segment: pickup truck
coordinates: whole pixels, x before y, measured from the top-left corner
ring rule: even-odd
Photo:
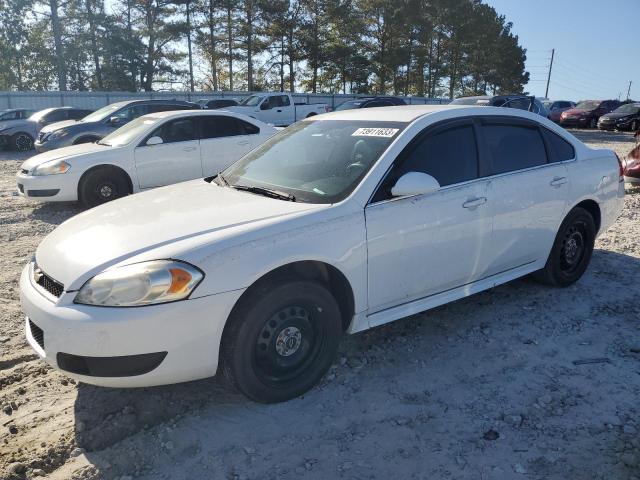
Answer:
[[[293,98],[290,94],[282,93],[261,93],[251,95],[243,100],[236,106],[225,107],[225,110],[244,114],[275,126],[287,126],[299,120],[312,116],[328,112],[330,109],[328,105],[323,103],[312,104],[300,103],[295,103]]]

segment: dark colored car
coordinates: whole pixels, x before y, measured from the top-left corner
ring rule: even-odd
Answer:
[[[614,110],[620,106],[621,102],[617,100],[583,100],[574,107],[563,112],[560,117],[560,125],[564,127],[592,128],[596,128],[600,117]]]
[[[46,127],[41,130],[35,143],[36,151],[42,152],[72,145],[84,143],[92,143],[100,139],[134,119],[146,114],[164,111],[179,110],[201,109],[200,105],[190,102],[175,100],[131,100],[110,104],[86,116],[78,121],[61,122]]]
[[[7,147],[19,151],[27,151],[32,149],[34,145],[34,140],[40,131],[47,126],[53,124],[63,121],[69,121],[74,122],[78,119],[83,118],[92,111],[73,107],[55,107],[38,111],[25,119],[8,121],[0,124],[0,147]]]
[[[406,105],[406,102],[402,99],[394,97],[379,96],[375,97],[367,97],[350,100],[344,102],[334,109],[336,111],[363,108],[383,107],[388,106],[399,106]]]
[[[615,110],[607,114],[601,116],[598,122],[598,128],[602,130],[629,130],[635,132],[640,128],[640,103],[626,103]]]
[[[201,99],[196,101],[197,104],[201,105],[202,108],[209,109],[219,109],[238,105],[238,101],[231,99],[214,99],[210,100],[206,99]]]
[[[453,105],[465,105],[488,106],[514,108],[528,111],[547,117],[548,113],[541,101],[534,97],[521,94],[513,94],[511,95],[506,95],[488,96],[490,95],[461,97],[455,99],[450,103]]]
[[[546,107],[548,111],[548,118],[554,122],[559,124],[561,114],[565,111],[576,106],[574,102],[563,100],[556,101],[548,102],[548,106]]]
[[[8,121],[20,120],[25,119],[31,116],[34,112],[33,110],[16,108],[17,109],[8,109],[0,111],[0,123]]]

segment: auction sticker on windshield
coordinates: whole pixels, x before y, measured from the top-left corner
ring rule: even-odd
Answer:
[[[351,136],[361,136],[378,137],[391,138],[397,133],[399,129],[395,128],[358,128]]]

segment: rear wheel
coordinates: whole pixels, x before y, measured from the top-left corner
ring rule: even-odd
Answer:
[[[576,206],[567,216],[560,227],[545,266],[542,270],[535,272],[534,277],[543,283],[552,286],[565,287],[575,283],[584,273],[590,261],[594,246],[596,231],[595,223],[591,214],[582,208]]]
[[[79,187],[79,199],[83,206],[90,208],[125,196],[130,193],[129,184],[125,174],[117,170],[110,168],[97,168],[86,173],[82,178]]]
[[[11,146],[17,151],[28,151],[32,149],[34,141],[32,137],[28,133],[22,132],[18,132],[11,137]]]
[[[272,286],[258,287],[249,292],[234,311],[223,336],[221,355],[224,374],[228,381],[249,398],[257,402],[270,403],[288,400],[303,394],[315,385],[325,373],[335,358],[342,331],[341,314],[336,300],[326,288],[315,282],[291,279]]]

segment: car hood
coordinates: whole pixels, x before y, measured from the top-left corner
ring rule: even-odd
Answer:
[[[85,143],[62,148],[45,152],[34,156],[25,161],[21,166],[22,169],[29,170],[41,164],[52,160],[71,159],[71,158],[83,155],[108,152],[113,150],[117,147],[112,147],[95,143]]]
[[[64,285],[67,291],[77,290],[90,278],[113,265],[132,263],[153,259],[170,258],[183,259],[190,250],[199,248],[206,244],[231,238],[249,230],[278,221],[286,217],[321,208],[323,205],[289,202],[265,197],[224,187],[199,179],[132,195],[81,213],[63,223],[44,239],[36,250],[36,261],[44,272]]]
[[[36,122],[26,119],[19,119],[21,120],[16,120],[4,121],[0,122],[0,132],[5,129],[14,129],[18,127],[31,126],[35,126]]]
[[[257,109],[257,107],[245,106],[231,106],[227,107],[224,107],[223,110],[240,113],[251,116],[251,113],[255,113]]]
[[[619,119],[633,116],[635,114],[631,113],[616,113],[612,112],[602,116],[601,118],[608,119]]]
[[[58,129],[66,127],[77,124],[79,122],[76,120],[66,120],[57,122],[44,126],[41,130],[41,132],[48,133],[58,130]]]
[[[589,114],[594,111],[593,110],[581,109],[574,108],[570,108],[562,112],[568,115],[584,115]]]

